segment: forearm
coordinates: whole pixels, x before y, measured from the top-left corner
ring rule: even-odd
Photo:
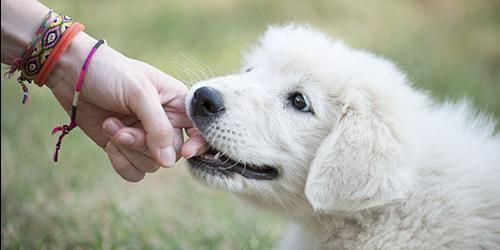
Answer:
[[[36,31],[44,18],[50,10],[50,9],[38,1],[34,0],[2,0],[1,17],[1,62],[7,64],[12,64],[15,58],[20,57],[23,52],[35,36]],[[78,76],[81,65],[90,48],[95,44],[96,40],[82,32],[77,35],[58,61],[56,66],[50,75],[47,84],[50,88],[59,83],[66,83],[70,84],[75,82]]]
[[[15,58],[20,56],[25,48],[29,45],[42,21],[49,11],[49,8],[45,6],[41,3],[35,0],[1,0],[1,62],[7,64],[12,64]]]

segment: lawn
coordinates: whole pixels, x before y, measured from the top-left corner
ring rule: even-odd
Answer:
[[[180,1],[85,0],[61,1],[41,1],[58,11],[62,11],[86,25],[88,33],[97,38],[106,38],[109,44],[128,56],[144,61],[189,83],[205,77],[212,71],[214,75],[226,74],[238,70],[241,51],[247,50],[268,25],[290,22],[307,22],[356,47],[368,49],[393,60],[405,71],[417,87],[427,90],[439,100],[469,97],[475,106],[500,118],[500,5],[498,1],[385,1],[268,1],[260,0],[252,1],[196,0]],[[272,249],[282,234],[286,224],[283,218],[257,209],[239,200],[233,195],[223,191],[210,189],[194,181],[186,171],[185,162],[181,160],[173,169],[163,169],[135,184],[124,182],[112,169],[103,151],[98,148],[78,130],[65,139],[59,162],[55,164],[50,160],[56,138],[49,135],[50,128],[69,119],[51,96],[50,90],[31,86],[31,99],[28,105],[20,105],[21,92],[14,80],[2,80],[1,93],[1,249],[8,249],[255,249]],[[2,74],[7,66],[2,65]]]

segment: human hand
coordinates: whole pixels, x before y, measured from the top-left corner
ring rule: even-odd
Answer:
[[[184,106],[184,98],[187,88],[180,82],[149,65],[126,57],[109,47],[103,46],[96,53],[91,62],[83,87],[78,106],[78,114],[77,123],[90,138],[102,147],[106,147],[106,151],[116,171],[125,179],[132,181],[137,181],[143,178],[145,172],[153,172],[157,170],[159,165],[170,166],[175,163],[182,140],[181,128],[191,128],[191,123],[186,116]],[[78,76],[82,63],[96,40],[82,32],[75,39],[58,63],[48,80],[51,84],[47,84],[63,107],[69,112],[74,91],[74,84]],[[128,127],[144,134],[145,140],[139,142],[147,146],[139,149],[133,145],[117,144],[108,143],[109,139],[114,137],[112,129],[106,128],[114,123],[120,128]],[[110,122],[102,123],[109,117],[115,117]],[[108,136],[102,131],[102,125],[108,132]]]
[[[126,57],[106,46],[100,46],[90,64],[78,105],[78,114],[77,123],[84,132],[101,147],[105,147],[113,166],[121,176],[130,181],[137,181],[143,178],[145,172],[154,172],[160,165],[171,166],[178,156],[182,139],[181,128],[189,128],[191,125],[185,114],[183,98],[187,88],[178,81],[147,64]],[[49,8],[38,1],[2,1],[2,62],[11,65],[19,55],[29,44],[40,22],[49,13]],[[47,84],[64,109],[69,113],[74,92],[74,85],[79,76],[82,64],[96,41],[96,40],[82,32],[77,35],[58,61],[56,66],[49,76]],[[135,132],[141,132],[145,139],[140,142],[146,145],[140,149],[130,145],[108,143],[109,139],[114,137],[115,129],[127,128],[125,126],[133,127]],[[106,122],[104,126],[109,135],[105,134],[101,128],[103,121],[111,117],[117,118]],[[113,131],[111,124],[117,125]]]
[[[145,174],[155,172],[160,167],[153,159],[147,148],[146,141],[146,133],[142,128],[138,127],[140,124],[132,125],[136,127],[128,127],[121,121],[115,118],[107,118],[103,124],[103,130],[110,140],[106,144],[105,148],[109,158],[116,172],[125,179],[132,181],[137,181],[143,178]],[[175,140],[174,147],[176,152],[180,152],[180,148],[182,144],[183,140],[182,132],[180,128],[174,128]]]
[[[122,124],[117,125],[120,127],[118,130],[114,130],[114,134],[109,136],[111,141],[107,143],[120,148],[124,147],[128,147],[140,152],[146,153],[147,148],[146,143],[146,135],[143,130],[135,128],[130,127],[126,127]],[[208,147],[200,133],[196,128],[192,127],[186,130],[187,134],[189,137],[187,141],[183,145],[182,143],[181,154],[182,156],[188,159],[194,156],[204,154],[208,149]],[[121,122],[111,119],[105,121],[103,126],[106,127],[109,122],[118,123]],[[176,149],[178,149],[178,145],[176,143]]]

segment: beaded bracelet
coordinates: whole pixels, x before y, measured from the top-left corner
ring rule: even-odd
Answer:
[[[76,117],[77,119],[77,107],[79,99],[80,92],[83,86],[88,67],[92,58],[96,51],[101,45],[107,43],[102,39],[95,44],[89,53],[85,60],[80,73],[79,77],[75,86],[75,92],[73,97],[71,110],[70,123],[53,128],[51,133],[52,135],[60,131],[61,131],[61,135],[60,135],[56,144],[55,151],[52,159],[56,162],[58,161],[58,154],[61,147],[62,141],[63,139],[71,130],[77,126]]]

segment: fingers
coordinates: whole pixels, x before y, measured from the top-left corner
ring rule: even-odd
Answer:
[[[159,97],[164,109],[168,116],[169,120],[174,127],[179,128],[185,128],[192,127],[191,121],[186,114],[186,109],[185,102],[186,94],[188,90],[185,84],[167,74],[155,69],[156,73],[152,80],[158,91]]]
[[[152,173],[157,171],[161,166],[152,159],[151,157],[144,154],[136,151],[129,148],[118,145],[115,145],[123,154],[130,162],[134,167],[142,172],[147,173]]]
[[[143,153],[148,154],[146,143],[146,134],[142,129],[130,127],[126,127],[123,122],[118,119],[114,118],[107,118],[103,123],[103,130],[108,136],[108,138],[112,140],[115,145],[119,145],[142,152]]]
[[[193,125],[190,119],[189,119],[184,111],[182,112],[173,112],[167,111],[167,108],[164,107],[164,110],[166,110],[167,114],[169,120],[173,126],[173,127],[178,128],[188,128],[193,126]]]
[[[181,149],[184,142],[184,139],[182,129],[180,129],[176,128],[175,130],[174,128],[174,133],[175,139],[174,146],[175,150],[177,153],[176,158],[177,156],[177,161],[181,156]]]
[[[127,127],[119,120],[115,118],[108,118],[103,124],[103,128],[111,140],[115,145],[119,145],[120,150],[122,151],[126,148],[133,149],[149,157],[149,153],[146,144],[146,133],[140,128]],[[183,138],[182,131],[183,130],[175,128],[174,131],[174,144],[175,152],[179,152],[181,154],[176,154],[177,159],[182,156],[188,159],[194,156],[203,154],[208,151],[208,146],[198,130],[194,128],[187,129],[187,133],[190,137],[185,143]],[[141,168],[142,164],[134,163]],[[151,163],[147,163],[148,165],[152,165]]]
[[[146,144],[146,133],[140,128],[131,127],[127,127],[119,120],[115,118],[108,118],[103,124],[103,129],[106,133],[111,141],[123,152],[126,153],[127,157],[132,161],[136,154],[127,154],[127,152],[131,152],[135,151],[144,155],[141,157],[151,158],[151,155],[148,150]],[[180,156],[180,152],[183,142],[183,137],[182,130],[175,128],[174,131],[174,147],[176,154],[177,160]],[[139,163],[133,163],[140,168]],[[131,150],[124,150],[129,149]],[[150,163],[147,164],[151,165]]]
[[[124,125],[121,121],[115,118],[108,118],[103,124],[103,129],[112,140],[106,146],[106,151],[115,171],[124,179],[132,182],[136,182],[144,178],[145,173],[151,173],[157,171],[160,166],[150,156],[146,155],[147,149],[145,142],[146,135],[141,129],[126,127]]]
[[[142,155],[141,159],[142,158],[147,158],[154,162],[151,158],[151,156],[147,149],[146,142],[146,134],[142,129],[129,127],[123,127],[116,132],[114,136],[110,138],[114,144],[119,146],[120,149],[128,149],[125,151],[135,152],[139,154],[129,154],[134,156],[137,155]],[[180,156],[180,152],[183,142],[183,135],[181,129],[174,129],[174,147],[176,154],[177,160]],[[140,168],[139,163],[133,163]],[[170,167],[169,165],[165,167]],[[151,165],[150,163],[147,164]],[[131,160],[129,156],[130,161]]]
[[[136,128],[127,127],[119,120],[115,118],[109,118],[103,122],[103,129],[111,140],[111,145],[108,145],[110,152],[108,155],[116,171],[125,179],[130,181],[134,181],[136,176],[139,177],[135,171],[128,169],[133,167],[143,173],[141,174],[154,172],[159,169],[160,165],[155,162],[148,154],[145,140],[146,136],[143,130]],[[118,147],[118,152],[115,152],[116,147]],[[117,169],[121,169],[119,173]]]
[[[146,131],[146,139],[147,147],[152,154],[154,159],[163,166],[172,166],[176,160],[176,153],[173,146],[174,140],[174,133],[173,128],[166,115],[160,102],[157,94],[151,95],[144,94],[145,91],[134,91],[134,96],[131,96],[131,108],[141,121],[145,131]]]
[[[118,119],[116,118],[108,118],[103,122],[102,127],[103,131],[111,138],[115,136],[116,132],[118,132],[118,130],[126,126]]]
[[[105,150],[111,162],[113,167],[118,174],[124,179],[131,182],[137,182],[143,179],[145,175],[145,173],[139,170],[134,166],[132,164],[119,150],[112,142],[108,142],[105,148]]]
[[[182,146],[181,153],[181,155],[187,159],[191,158],[192,157],[206,153],[208,150],[208,146],[205,142],[205,140],[196,129],[192,128],[187,130],[187,132],[190,137]]]
[[[119,129],[111,139],[115,144],[123,146],[149,155],[146,143],[146,134],[142,129],[130,127],[126,127]]]
[[[164,73],[157,69],[154,69],[155,74],[151,78],[152,82],[156,87],[160,96],[160,99],[163,104],[168,103],[168,107],[175,109],[184,109],[184,101],[185,96],[188,91],[187,86],[180,81],[169,75]]]

